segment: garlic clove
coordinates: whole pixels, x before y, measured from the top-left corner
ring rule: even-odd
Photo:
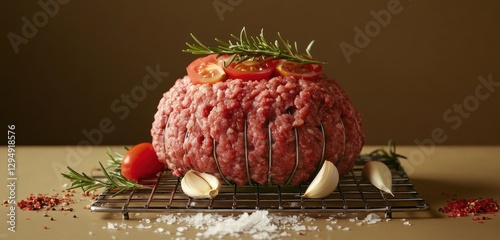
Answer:
[[[373,186],[393,196],[392,189],[392,175],[390,170],[387,165],[381,162],[377,161],[368,161],[365,165],[362,170],[362,177],[369,180]]]
[[[329,161],[325,161],[322,167],[316,176],[310,184],[304,193],[303,197],[308,198],[323,198],[329,195],[335,190],[338,185],[339,181],[339,173],[336,167],[333,163]]]
[[[181,187],[183,191],[187,196],[198,199],[203,198],[213,198],[218,195],[221,185],[220,181],[214,176],[210,174],[200,172],[193,170],[189,170],[184,176],[181,181]]]

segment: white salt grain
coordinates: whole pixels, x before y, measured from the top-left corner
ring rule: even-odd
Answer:
[[[349,231],[351,229],[349,227],[345,227],[341,229],[344,231]]]
[[[333,227],[329,225],[326,225],[326,229],[329,230],[333,230]]]
[[[90,231],[87,233],[91,236],[94,235],[92,231]]]
[[[109,222],[107,224],[107,229],[110,230],[116,230],[117,229],[113,223]]]
[[[318,229],[318,227],[316,226],[307,226],[307,230],[312,231],[317,231]]]
[[[311,217],[307,217],[304,219],[306,222],[310,222],[315,220],[315,219]]]
[[[306,230],[306,226],[302,225],[296,225],[292,227],[292,230],[297,231],[304,231]]]
[[[410,226],[411,226],[411,223],[409,221],[405,221],[404,220],[403,225]]]
[[[369,214],[365,217],[364,222],[366,222],[368,224],[374,224],[381,221],[381,219],[378,215],[374,213],[371,213]]]

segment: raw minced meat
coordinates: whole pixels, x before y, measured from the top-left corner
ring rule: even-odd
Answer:
[[[251,183],[284,185],[288,183],[296,185],[312,178],[320,167],[322,158],[334,163],[341,174],[348,172],[351,168],[364,143],[364,138],[359,115],[346,95],[334,80],[323,78],[313,81],[308,81],[291,77],[275,77],[267,80],[244,81],[237,79],[231,79],[213,84],[194,84],[187,76],[178,80],[170,90],[166,92],[160,102],[151,131],[154,147],[161,161],[167,164],[174,174],[179,176],[191,169],[212,174],[240,185]]]

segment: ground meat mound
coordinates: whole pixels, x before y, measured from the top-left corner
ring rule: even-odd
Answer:
[[[213,84],[193,84],[187,76],[176,81],[173,87],[165,93],[159,104],[151,130],[153,145],[161,161],[165,163],[175,176],[179,176],[191,169],[216,175],[222,180],[240,185],[253,184],[297,185],[314,177],[324,160],[333,161],[342,175],[350,170],[364,143],[364,136],[359,115],[346,95],[334,80],[323,78],[313,81],[300,80],[290,77],[276,77],[266,80],[244,81],[237,79],[231,79]]]

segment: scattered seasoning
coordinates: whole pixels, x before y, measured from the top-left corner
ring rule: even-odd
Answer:
[[[54,221],[56,220],[52,217],[51,216],[50,221]]]
[[[43,217],[48,217],[48,215],[49,214],[45,213],[44,212]]]
[[[497,202],[491,198],[484,199],[478,198],[480,199],[472,198],[470,199],[463,199],[448,201],[445,207],[439,209],[440,212],[444,213],[448,213],[448,216],[452,218],[460,217],[464,217],[470,215],[491,214],[499,211],[499,206]]]
[[[50,229],[46,226],[44,226],[43,229]]]
[[[18,207],[23,210],[34,211],[45,209],[46,210],[52,209],[54,211],[56,206],[63,205],[67,205],[76,202],[71,198],[74,196],[73,192],[69,191],[62,196],[57,193],[50,196],[45,194],[36,194],[38,195],[31,194],[27,198],[22,200],[17,203]]]
[[[75,215],[73,215],[73,218],[77,218],[77,216]]]

